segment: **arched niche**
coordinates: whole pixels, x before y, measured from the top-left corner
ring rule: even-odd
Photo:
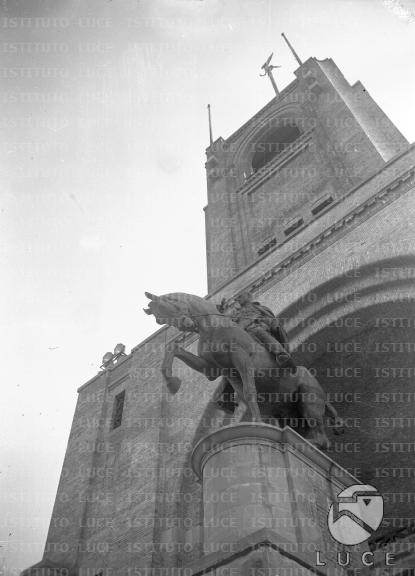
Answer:
[[[281,122],[281,126],[272,127],[261,134],[257,140],[252,145],[253,151],[251,162],[252,171],[256,172],[267,165],[270,161],[277,157],[301,136],[301,131],[294,121],[290,119],[286,122]]]
[[[415,289],[414,283],[415,259],[412,255],[379,261],[358,269],[352,274],[335,278],[320,285],[284,310],[282,316],[286,318],[296,361],[312,370],[346,424],[344,437],[329,435],[333,444],[327,454],[363,482],[376,486],[385,498],[385,510],[384,529],[393,529],[405,526],[411,521],[415,507],[415,362]]]
[[[291,347],[297,351],[297,358],[307,365],[309,358],[302,344],[313,335],[342,318],[359,311],[363,311],[377,304],[407,303],[415,300],[415,255],[408,254],[374,261],[359,267],[349,267],[343,270],[343,273],[317,285],[311,290],[292,303],[279,313],[280,317],[285,319],[285,326],[289,332]],[[360,325],[355,327],[360,330]],[[411,312],[415,312],[415,306]]]
[[[315,126],[315,118],[306,116],[304,110],[298,105],[290,103],[282,106],[276,110],[272,110],[267,114],[251,122],[241,134],[240,138],[234,143],[235,151],[229,161],[235,169],[241,182],[254,172],[252,165],[255,154],[259,151],[261,143],[263,148],[270,147],[272,152],[272,147],[281,149],[283,145],[281,142],[290,143],[293,136],[297,136]],[[259,162],[259,155],[254,163]],[[297,135],[296,129],[301,133]]]

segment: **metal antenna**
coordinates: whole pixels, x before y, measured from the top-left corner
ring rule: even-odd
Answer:
[[[271,54],[261,68],[264,70],[264,73],[259,76],[263,76],[267,75],[269,77],[273,87],[276,95],[279,96],[279,91],[272,73],[273,68],[279,68],[282,66],[276,65],[271,65],[270,63],[273,56],[273,52]]]
[[[211,119],[211,108],[210,104],[207,105],[208,111],[209,130],[210,144],[211,146],[213,142],[212,124]]]
[[[296,52],[291,44],[283,32],[281,35],[284,39],[293,55],[299,64],[301,66],[303,63]]]

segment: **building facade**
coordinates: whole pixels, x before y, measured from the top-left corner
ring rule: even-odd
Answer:
[[[414,575],[415,507],[415,391],[413,387],[415,342],[414,289],[415,263],[415,150],[379,107],[359,81],[351,86],[333,61],[310,58],[296,69],[294,81],[227,139],[219,138],[208,147],[206,164],[208,201],[205,211],[209,300],[219,303],[223,297],[230,301],[247,288],[284,321],[296,362],[312,369],[345,422],[345,436],[330,436],[332,444],[326,455],[361,483],[374,485],[385,498],[384,521],[368,543],[375,562],[368,574]],[[221,560],[210,564],[203,536],[206,520],[202,486],[191,464],[191,451],[201,437],[236,420],[221,410],[214,399],[218,381],[210,382],[175,360],[174,369],[184,382],[177,395],[169,395],[159,371],[166,344],[177,337],[190,351],[195,351],[196,337],[179,335],[173,328],[163,328],[81,386],[42,562],[24,572],[64,574],[171,574],[189,567],[190,573],[226,572],[225,567],[233,566],[238,574],[247,572],[241,568],[244,547],[219,551]],[[297,568],[284,565],[289,574],[361,574],[358,562],[349,568],[314,567],[312,558],[300,555]],[[314,512],[321,514],[320,548],[330,540],[325,521],[331,495],[312,486]],[[384,551],[395,553],[395,567],[384,566]],[[289,512],[286,523],[275,540],[290,533]]]

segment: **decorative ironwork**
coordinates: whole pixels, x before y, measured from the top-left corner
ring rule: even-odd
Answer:
[[[372,552],[378,549],[381,549],[397,541],[408,537],[415,534],[415,522],[408,523],[408,525],[382,534],[376,538],[371,539],[368,543],[369,547]]]

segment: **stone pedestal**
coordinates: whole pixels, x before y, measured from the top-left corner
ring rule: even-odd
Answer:
[[[282,576],[284,568],[292,576],[308,574],[346,574],[337,562],[337,551],[350,553],[348,569],[361,568],[360,556],[367,546],[343,547],[331,538],[327,524],[328,511],[337,494],[347,486],[359,483],[355,478],[290,428],[282,429],[262,423],[241,423],[217,430],[200,440],[193,450],[192,463],[195,472],[203,483],[203,505],[204,509],[203,540],[205,557],[192,566],[193,573],[213,571],[226,574],[232,566],[235,573],[253,576],[252,567],[270,570],[269,576]],[[321,561],[324,565],[318,565],[317,550]]]

